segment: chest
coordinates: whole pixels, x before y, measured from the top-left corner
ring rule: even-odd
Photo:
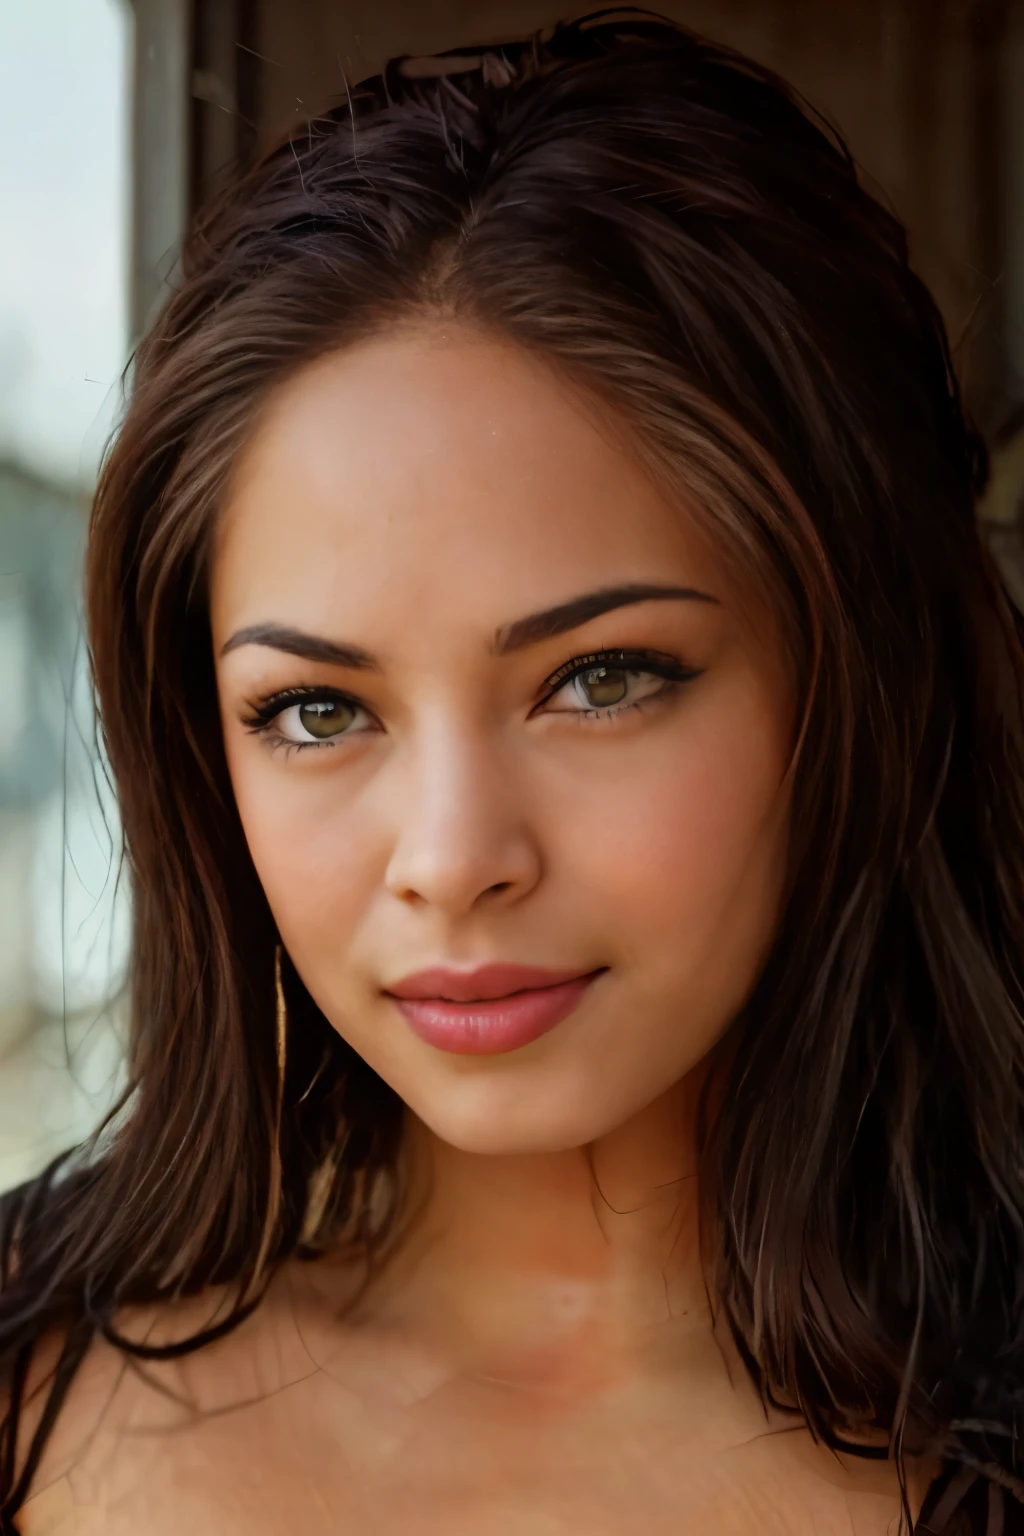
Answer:
[[[898,1518],[899,1500],[892,1468],[874,1463],[839,1464],[799,1429],[724,1423],[713,1402],[681,1406],[649,1395],[620,1393],[573,1414],[540,1395],[512,1398],[498,1413],[485,1393],[451,1386],[397,1400],[394,1393],[368,1394],[317,1371],[303,1382],[219,1414],[135,1413],[104,1423],[68,1470],[32,1498],[21,1520],[24,1536],[252,1536],[300,1529],[307,1536],[581,1536],[832,1536],[884,1536]]]

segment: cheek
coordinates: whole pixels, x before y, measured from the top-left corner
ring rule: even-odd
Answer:
[[[665,733],[657,733],[631,766],[630,780],[615,795],[607,785],[593,799],[587,832],[578,821],[568,856],[579,874],[579,890],[612,911],[624,943],[660,971],[735,965],[750,951],[760,952],[775,922],[785,869],[789,814],[782,785],[788,761],[788,742],[782,722],[759,693],[739,686],[680,716]]]
[[[328,955],[335,959],[351,939],[380,880],[386,860],[372,820],[360,813],[359,800],[341,793],[329,773],[306,772],[301,765],[282,766],[261,748],[256,753],[246,750],[228,754],[235,797],[253,863],[286,948],[300,970],[317,969]]]

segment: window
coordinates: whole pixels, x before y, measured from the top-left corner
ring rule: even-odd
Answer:
[[[80,572],[88,501],[104,442],[116,419],[128,346],[129,160],[132,12],[125,0],[34,0],[31,5],[0,7],[0,198],[7,236],[0,244],[0,1188],[20,1181],[94,1126],[120,1084],[116,996],[126,957],[127,893],[118,879],[118,834],[114,809],[97,749],[79,619]]]

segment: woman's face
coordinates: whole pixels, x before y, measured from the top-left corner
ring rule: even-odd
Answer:
[[[238,469],[216,540],[211,576],[211,607],[226,755],[248,844],[288,954],[326,1018],[439,1137],[470,1152],[553,1151],[594,1141],[668,1090],[703,1058],[747,996],[771,942],[784,877],[793,701],[779,643],[724,574],[687,510],[667,503],[618,436],[544,364],[509,343],[456,327],[422,326],[345,350],[306,369],[276,395]]]

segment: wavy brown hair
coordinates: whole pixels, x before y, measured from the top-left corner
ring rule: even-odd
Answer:
[[[218,1327],[172,1347],[193,1350],[247,1315],[282,1261],[345,1244],[372,1263],[398,1228],[401,1103],[329,1026],[285,962],[290,1024],[284,1070],[276,1053],[274,929],[233,805],[219,731],[205,591],[207,551],[226,481],[270,391],[315,357],[424,313],[453,317],[510,337],[617,409],[654,473],[697,505],[724,553],[769,595],[799,670],[801,701],[790,884],[776,944],[720,1058],[714,1114],[705,1115],[702,1178],[710,1285],[765,1396],[798,1412],[827,1446],[888,1440],[888,1454],[937,1453],[949,1470],[931,1497],[980,1532],[992,1488],[1021,1496],[1018,1425],[1024,1402],[1024,995],[1024,629],[979,534],[974,502],[985,478],[985,453],[964,416],[941,318],[908,262],[904,228],[863,189],[844,143],[770,72],[646,13],[615,12],[560,26],[527,42],[424,61],[398,60],[265,159],[200,220],[185,249],[180,283],[135,357],[130,402],[103,469],[92,516],[87,569],[88,628],[103,737],[119,796],[134,910],[128,1092],[97,1136],[0,1201],[0,1370],[9,1402],[0,1443],[0,1532],[11,1533],[73,1374],[97,1333],[140,1355],[162,1353],[118,1333],[118,1310],[228,1285],[236,1304]],[[18,1435],[31,1362],[43,1338],[63,1344],[34,1433]]]

